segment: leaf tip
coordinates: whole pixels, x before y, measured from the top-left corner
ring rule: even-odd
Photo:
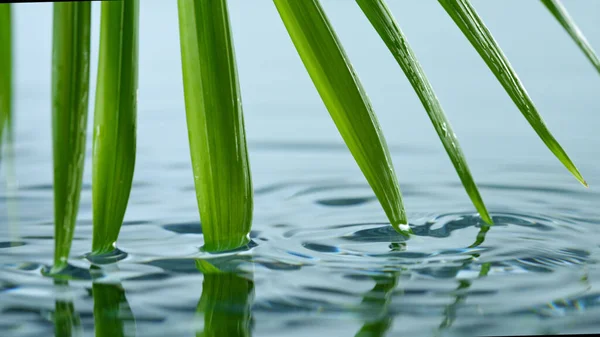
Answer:
[[[494,223],[492,218],[487,211],[486,209],[484,212],[480,212],[480,215],[483,221],[488,225],[493,225]]]
[[[584,187],[589,188],[589,186],[585,179],[582,176],[579,171],[575,168],[572,172],[572,173],[575,177]]]

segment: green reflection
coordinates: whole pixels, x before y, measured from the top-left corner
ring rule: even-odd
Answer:
[[[70,336],[81,336],[82,332],[80,320],[78,314],[75,312],[73,302],[57,301],[56,300],[55,307],[54,323],[55,329],[55,336]]]
[[[78,313],[76,312],[72,301],[62,300],[57,300],[55,303],[55,311],[52,318],[54,325],[55,337],[66,337],[81,336],[83,335],[83,331]],[[68,282],[60,280],[56,280],[54,284],[60,286],[68,287]]]
[[[225,272],[216,266],[205,261],[197,260],[197,268],[204,274],[203,289],[201,297],[197,306],[196,314],[198,319],[204,322],[204,326],[203,330],[195,332],[197,337],[220,337],[224,336],[231,337],[246,337],[251,336],[252,324],[251,308],[254,297],[254,283],[251,275],[242,276],[231,272]]]
[[[395,289],[399,278],[400,272],[390,274],[389,276],[378,277],[374,277],[376,284],[372,290],[365,294],[361,303],[361,306],[366,306],[370,308],[378,308],[379,310],[375,318],[365,322],[355,337],[378,337],[385,336],[392,324],[393,318],[389,312],[389,307],[394,289]]]
[[[391,302],[394,291],[398,283],[401,272],[394,272],[387,275],[373,278],[376,283],[373,289],[364,295],[361,307],[366,307],[370,309],[377,308],[378,312],[374,318],[366,321],[359,331],[356,333],[355,337],[381,337],[386,336],[393,323],[394,317],[389,311],[389,306]],[[455,291],[457,294],[453,303],[447,306],[444,311],[443,320],[439,327],[438,332],[451,327],[456,318],[456,314],[457,308],[467,299],[466,291],[471,285],[473,281],[467,280],[459,280],[459,285]],[[469,246],[469,248],[475,248],[481,245],[485,240],[487,234],[491,228],[490,225],[482,223],[474,243]],[[479,258],[480,254],[476,253],[472,253],[470,259],[457,268],[457,272],[466,268]],[[486,277],[491,268],[491,263],[485,263],[481,265],[481,269],[478,277]],[[397,244],[391,243],[391,250],[406,250],[406,245]]]
[[[136,335],[134,318],[126,298],[124,290],[120,284],[111,284],[93,283],[92,292],[94,303],[94,315],[95,337],[117,337],[134,336]]]
[[[490,230],[491,226],[487,224],[482,224],[480,230],[477,235],[476,240],[473,244],[468,247],[471,248],[475,248],[481,245],[485,240],[487,232]],[[480,255],[476,254],[472,254],[477,257]]]
[[[456,314],[458,307],[467,299],[467,290],[472,286],[473,280],[459,280],[459,285],[455,291],[457,293],[453,302],[445,308],[442,322],[439,326],[439,331],[450,328],[456,319]],[[482,224],[475,241],[469,248],[474,248],[480,246],[485,240],[487,234],[491,227],[486,224]],[[482,263],[478,278],[482,278],[487,276],[491,268],[491,262]],[[465,269],[480,257],[480,254],[476,253],[471,253],[472,258],[461,265],[458,269],[458,271]]]

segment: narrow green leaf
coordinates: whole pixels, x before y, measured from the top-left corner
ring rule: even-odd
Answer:
[[[91,6],[90,2],[58,2],[54,4],[53,33],[52,111],[54,172],[55,249],[53,271],[58,271],[66,266],[75,227],[79,204],[84,165],[88,106],[89,74],[90,24]]]
[[[15,156],[13,139],[12,106],[12,86],[13,82],[12,55],[13,51],[12,38],[12,4],[0,4],[0,172],[3,168],[1,164],[4,163],[5,175],[6,179],[5,182],[7,210],[7,220],[9,231],[9,236],[16,240],[19,236],[18,231],[17,211],[16,207],[17,203],[17,181],[15,169]],[[6,145],[2,142],[7,139]],[[5,159],[3,160],[4,150],[5,152]]]
[[[397,180],[388,148],[378,122],[366,94],[318,0],[273,0],[291,38],[312,80],[340,133],[382,206],[393,227],[399,231],[404,231],[407,221]]]
[[[485,222],[492,223],[492,219],[487,210],[472,176],[458,141],[435,93],[422,68],[403,33],[386,4],[384,0],[356,0],[358,4],[379,34],[402,69],[420,99],[454,166],[472,202]]]
[[[183,79],[188,132],[197,199],[205,242],[204,249],[208,251],[221,251],[235,249],[248,243],[253,211],[253,192],[244,125],[243,113],[235,59],[235,54],[226,0],[179,0],[178,3]]]
[[[537,111],[535,106],[510,63],[477,13],[468,0],[438,0],[471,43],[483,59],[530,124],[549,149],[582,184],[587,187],[587,184],[576,167],[563,149],[547,128],[542,118]]]
[[[138,74],[138,32],[139,0],[123,0],[121,1],[106,1],[101,4],[101,24],[98,75],[94,121],[93,158],[93,233],[92,254],[103,254],[113,250],[123,221],[131,189],[135,163],[136,149],[136,121]]]
[[[2,145],[4,138],[4,130],[10,133],[12,106],[12,23],[11,4],[0,4],[0,157],[3,148]]]
[[[600,74],[600,60],[592,47],[589,43],[584,35],[571,17],[566,9],[559,0],[541,0],[542,2],[559,22],[583,52]]]
[[[135,321],[131,310],[126,298],[124,290],[120,284],[110,284],[94,283],[92,287],[92,294],[94,302],[94,307],[93,311],[94,315],[95,337],[116,337],[135,336]]]

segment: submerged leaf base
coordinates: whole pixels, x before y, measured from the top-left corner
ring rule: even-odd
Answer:
[[[233,235],[227,238],[220,240],[207,240],[207,236],[205,236],[205,244],[201,247],[201,251],[211,253],[221,253],[237,251],[242,250],[247,250],[257,246],[257,244],[249,238],[248,234],[243,234]]]
[[[54,278],[56,280],[91,280],[92,278],[91,274],[89,270],[74,266],[70,264],[68,264],[61,266],[52,266],[54,267],[46,266],[41,269],[42,275],[48,277]]]
[[[100,265],[105,264],[109,264],[117,262],[126,258],[129,254],[123,251],[118,248],[114,248],[114,249],[108,252],[102,253],[97,253],[93,252],[89,253],[84,256],[89,262]]]

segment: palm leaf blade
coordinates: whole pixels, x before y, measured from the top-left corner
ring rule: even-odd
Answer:
[[[109,1],[101,3],[101,28],[99,66],[94,120],[92,189],[93,201],[93,227],[92,254],[103,254],[113,250],[123,221],[131,189],[135,163],[136,139],[137,84],[138,32],[139,0],[124,0],[122,1]]]
[[[185,102],[189,140],[197,199],[205,242],[204,249],[208,251],[219,251],[235,249],[248,243],[253,211],[253,194],[242,107],[233,43],[226,0],[203,1],[199,0],[179,0],[178,5]]]
[[[399,231],[405,230],[400,226],[407,224],[402,198],[389,151],[378,122],[365,92],[329,22],[318,0],[295,1],[291,0],[273,0],[293,42],[313,82],[341,135],[382,206],[393,227]]]
[[[483,59],[527,120],[541,139],[551,151],[563,164],[586,188],[587,184],[578,170],[562,147],[550,132],[542,119],[528,94],[508,60],[479,16],[468,0],[438,0]]]
[[[57,271],[66,265],[74,232],[79,204],[84,165],[86,133],[88,109],[90,32],[90,20],[91,6],[89,2],[62,2],[54,4],[53,35],[52,107],[53,139],[55,236],[54,270]]]
[[[576,43],[593,65],[598,72],[600,72],[600,60],[592,47],[584,35],[571,17],[566,9],[559,0],[541,0],[542,2]]]
[[[425,108],[436,131],[461,180],[464,187],[483,220],[489,223],[493,222],[487,210],[472,176],[465,157],[457,139],[434,91],[406,38],[391,13],[384,0],[357,0],[357,2],[403,70]]]

